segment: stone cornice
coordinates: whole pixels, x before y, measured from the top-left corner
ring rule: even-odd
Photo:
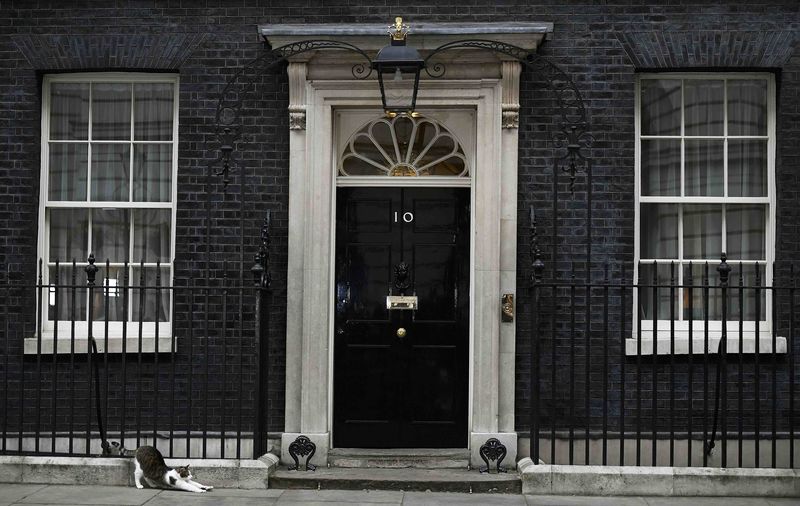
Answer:
[[[422,52],[429,51],[446,43],[467,39],[484,39],[507,43],[532,51],[553,31],[553,24],[540,22],[511,22],[463,23],[423,23],[415,24],[412,19],[408,42]],[[280,24],[259,26],[259,34],[274,48],[309,39],[332,39],[353,44],[366,51],[377,51],[388,43],[387,24]]]

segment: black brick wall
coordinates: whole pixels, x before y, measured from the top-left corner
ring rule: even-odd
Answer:
[[[50,72],[93,70],[143,70],[179,72],[181,78],[176,273],[181,284],[205,266],[205,183],[215,146],[208,146],[216,105],[216,94],[241,65],[257,56],[264,47],[255,28],[262,23],[384,22],[401,13],[410,22],[523,20],[553,22],[556,30],[540,51],[571,74],[584,95],[596,141],[593,154],[593,260],[599,273],[602,261],[632,263],[633,253],[634,81],[637,70],[764,69],[779,73],[777,177],[778,185],[777,270],[783,274],[800,251],[800,56],[797,52],[800,4],[793,1],[724,2],[712,6],[706,2],[495,2],[474,0],[454,2],[284,1],[37,1],[3,2],[0,6],[0,203],[0,259],[17,283],[35,278],[40,144],[41,75]],[[273,209],[275,295],[272,317],[271,429],[281,429],[283,402],[288,164],[287,82],[283,71],[258,81],[257,102],[248,105],[252,136],[241,158],[247,177],[243,252],[240,247],[239,171],[231,176],[233,183],[224,194],[217,180],[212,185],[212,274],[221,277],[222,261],[228,259],[232,274],[242,254],[248,263],[257,248],[258,229],[264,208]],[[520,253],[517,383],[518,429],[527,429],[530,370],[527,360],[530,328],[527,284],[527,205],[538,207],[548,273],[554,265],[559,276],[569,275],[570,260],[583,261],[586,238],[586,181],[580,174],[573,195],[561,177],[557,263],[552,260],[551,165],[550,131],[554,128],[555,103],[538,77],[526,69],[522,76],[519,165]],[[32,297],[15,292],[6,298],[9,309],[24,316],[13,318],[7,353],[19,355],[20,337],[33,333]],[[208,346],[211,360],[219,360],[219,338]],[[619,356],[619,338],[609,343],[610,356]],[[25,381],[25,389],[11,389],[27,397],[32,387]],[[21,364],[13,363],[9,371],[12,381]],[[584,389],[583,377],[574,382],[577,392]],[[170,378],[162,375],[160,382],[168,391]],[[556,344],[568,350],[569,337]],[[180,355],[179,364],[188,364],[189,356]],[[216,406],[220,415],[226,404]],[[796,354],[800,345],[791,341]]]

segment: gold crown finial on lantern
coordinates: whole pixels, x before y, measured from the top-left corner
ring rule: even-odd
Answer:
[[[391,36],[392,40],[399,41],[405,40],[407,35],[409,31],[409,26],[403,23],[402,17],[396,17],[395,20],[394,25],[390,25],[388,32]]]

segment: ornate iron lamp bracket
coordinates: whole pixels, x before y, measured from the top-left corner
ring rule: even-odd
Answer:
[[[344,42],[323,39],[300,41],[269,50],[264,54],[252,60],[239,69],[229,80],[218,97],[215,119],[215,132],[218,155],[209,164],[209,168],[214,175],[222,177],[223,187],[227,187],[230,182],[230,174],[237,164],[234,158],[234,154],[244,135],[242,113],[244,104],[248,101],[256,98],[256,79],[278,68],[291,57],[312,51],[323,50],[343,50],[353,52],[363,57],[365,61],[352,66],[351,73],[357,79],[366,79],[372,74],[371,59],[367,53],[354,45]]]
[[[578,173],[587,171],[593,161],[588,153],[595,139],[589,132],[589,124],[581,93],[569,75],[552,62],[536,53],[507,43],[481,39],[468,39],[444,44],[431,51],[425,59],[425,70],[431,78],[442,78],[447,70],[443,63],[431,59],[443,52],[458,49],[481,49],[511,56],[544,80],[554,95],[559,107],[559,118],[557,130],[551,132],[551,140],[557,152],[554,158],[554,170],[569,174],[571,191]],[[228,82],[219,96],[215,121],[218,156],[208,164],[213,174],[222,177],[223,187],[227,187],[230,181],[230,173],[237,164],[234,155],[243,137],[242,109],[245,102],[255,98],[256,79],[266,73],[273,71],[293,56],[316,50],[343,50],[353,52],[362,57],[365,62],[355,64],[350,71],[356,79],[367,79],[372,73],[372,60],[365,51],[351,44],[340,41],[321,39],[300,41],[269,50],[263,55],[245,64]]]
[[[574,82],[564,71],[552,62],[538,54],[513,45],[491,40],[475,39],[450,42],[435,49],[425,58],[425,71],[431,78],[442,78],[446,72],[446,66],[440,62],[428,62],[441,52],[460,48],[481,49],[511,56],[544,80],[553,93],[558,104],[560,117],[557,130],[551,132],[551,139],[557,151],[554,160],[554,168],[570,175],[570,189],[573,191],[577,173],[586,172],[592,162],[588,153],[594,142],[594,138],[589,132],[589,123],[581,94]]]

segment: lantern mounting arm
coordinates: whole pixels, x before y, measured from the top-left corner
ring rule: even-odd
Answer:
[[[490,51],[508,56],[516,60],[546,82],[549,88],[553,93],[558,105],[560,117],[557,130],[551,132],[551,139],[555,148],[560,153],[555,156],[554,165],[570,175],[570,188],[573,189],[577,173],[584,171],[592,161],[587,152],[594,143],[594,138],[589,131],[589,124],[581,93],[569,75],[551,61],[539,54],[511,44],[485,39],[467,39],[444,44],[432,50],[425,59],[425,71],[431,78],[442,78],[446,72],[446,66],[442,63],[429,60],[443,52],[456,49],[478,49]]]
[[[242,66],[228,81],[218,97],[215,118],[215,135],[219,153],[208,165],[213,175],[222,177],[223,186],[227,187],[230,181],[229,174],[237,163],[233,156],[237,145],[244,137],[242,116],[243,104],[247,101],[255,98],[256,80],[262,76],[277,69],[292,57],[308,52],[320,50],[343,50],[355,53],[365,60],[352,66],[351,73],[355,79],[367,79],[372,73],[372,60],[365,51],[352,44],[334,40],[320,39],[294,42],[268,51]]]
[[[592,163],[589,153],[595,139],[589,131],[589,124],[582,96],[576,85],[566,72],[545,57],[515,45],[486,39],[466,39],[446,43],[430,51],[424,60],[424,70],[432,78],[442,78],[446,72],[445,64],[432,59],[446,51],[461,49],[478,49],[498,53],[512,58],[546,82],[557,103],[560,117],[556,128],[550,135],[556,151],[554,158],[554,167],[570,175],[570,189],[574,187],[577,173],[585,171]],[[368,78],[373,73],[373,60],[366,51],[350,43],[326,39],[310,39],[291,43],[271,50],[247,63],[231,77],[219,95],[215,120],[215,130],[218,154],[209,164],[210,173],[222,177],[223,186],[227,188],[230,173],[238,163],[234,158],[234,153],[244,134],[243,129],[242,112],[245,101],[255,99],[256,79],[276,69],[290,58],[306,52],[321,50],[343,50],[352,52],[363,58],[363,62],[356,63],[351,70],[353,77],[360,80]]]

